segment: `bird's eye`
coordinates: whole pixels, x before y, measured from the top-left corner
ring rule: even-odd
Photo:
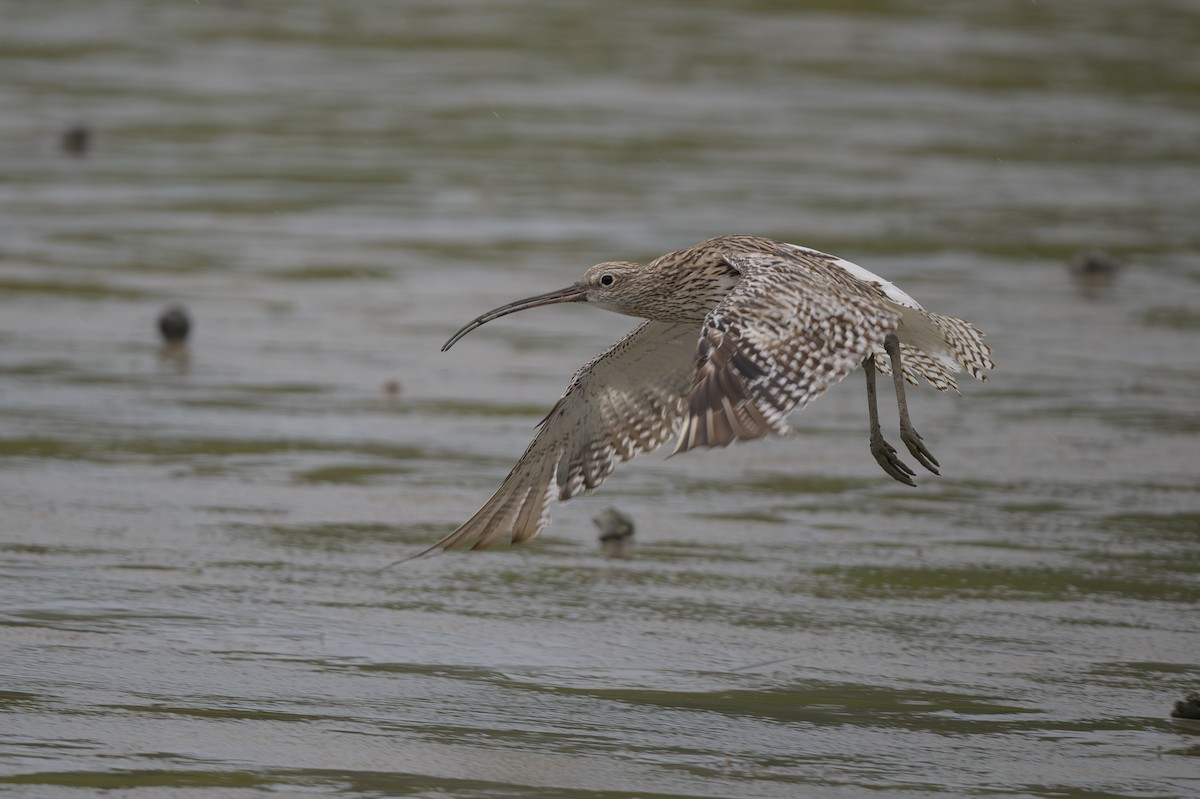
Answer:
[[[600,279],[601,285],[607,286],[611,286],[615,281],[614,276],[610,274],[604,274]]]

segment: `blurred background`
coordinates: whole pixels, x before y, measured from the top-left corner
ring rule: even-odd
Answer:
[[[429,797],[1179,797],[1200,794],[1198,731],[1169,712],[1200,685],[1200,409],[1200,227],[1200,4],[1191,0],[716,2],[185,0],[0,1],[0,794],[251,797],[289,793]],[[524,549],[442,556],[378,570],[461,524],[498,485],[575,369],[636,323],[589,307],[544,308],[494,322],[442,355],[441,342],[490,307],[567,284],[598,260],[651,258],[721,233],[758,233],[838,254],[893,280],[927,306],[987,330],[999,366],[990,383],[964,385],[962,398],[911,391],[912,418],[944,468],[912,490],[884,476],[868,452],[862,378],[856,375],[793,418],[795,438],[623,464],[598,493],[555,508],[548,534]],[[612,506],[637,528],[635,558],[604,558],[592,519]]]

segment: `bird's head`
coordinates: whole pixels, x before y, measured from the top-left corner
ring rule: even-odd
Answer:
[[[597,264],[589,268],[578,285],[582,286],[586,293],[586,301],[610,311],[640,317],[637,300],[643,293],[639,283],[645,268],[636,263],[623,261],[612,261]]]

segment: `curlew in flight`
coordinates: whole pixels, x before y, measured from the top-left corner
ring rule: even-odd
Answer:
[[[904,386],[923,378],[938,391],[957,390],[953,374],[963,369],[981,381],[994,366],[982,333],[963,320],[926,311],[907,293],[856,264],[810,249],[760,237],[736,235],[712,238],[691,248],[663,255],[646,265],[616,260],[589,267],[580,281],[565,288],[504,305],[475,318],[446,341],[443,351],[483,324],[510,313],[552,303],[583,302],[647,320],[576,372],[565,392],[538,426],[538,432],[496,493],[467,522],[420,554],[457,547],[487,548],[508,535],[513,545],[532,540],[545,528],[552,499],[563,501],[598,487],[618,463],[654,449],[677,433],[674,453],[789,432],[787,416],[833,386],[861,364],[865,367],[871,452],[887,475],[912,486],[914,473],[881,435],[876,404],[875,371],[893,375],[902,443],[922,466],[937,475],[939,465],[909,421]]]

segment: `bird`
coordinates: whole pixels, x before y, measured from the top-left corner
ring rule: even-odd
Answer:
[[[922,378],[939,392],[958,391],[954,374],[963,370],[981,382],[995,366],[983,334],[967,321],[927,311],[911,295],[857,264],[813,249],[752,235],[723,235],[644,263],[605,261],[587,269],[580,280],[564,288],[502,305],[469,321],[442,346],[443,353],[478,327],[511,313],[557,303],[584,303],[645,320],[621,339],[578,369],[562,395],[538,425],[533,439],[493,496],[467,522],[411,558],[457,548],[485,549],[506,538],[512,546],[534,540],[548,525],[550,505],[596,489],[619,463],[651,451],[676,436],[673,454],[791,433],[788,416],[834,386],[861,365],[865,373],[870,451],[886,474],[913,487],[915,473],[882,436],[877,409],[876,372],[893,377],[901,441],[920,465],[936,475],[940,466],[909,419],[904,386]]]

